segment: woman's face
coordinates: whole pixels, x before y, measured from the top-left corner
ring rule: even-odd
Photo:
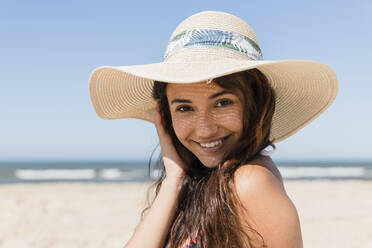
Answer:
[[[237,142],[242,134],[243,126],[243,103],[240,91],[233,91],[222,88],[214,83],[207,84],[204,82],[199,83],[185,84],[168,84],[166,90],[174,130],[177,137],[182,144],[189,150],[207,167],[211,168],[216,166],[222,159],[225,153],[229,151]]]

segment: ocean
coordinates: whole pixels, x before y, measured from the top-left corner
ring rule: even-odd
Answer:
[[[158,170],[152,168],[149,174],[148,162],[129,161],[109,162],[99,161],[101,162],[83,161],[47,162],[0,162],[0,184],[19,183],[67,182],[93,182],[97,183],[120,182],[142,182],[155,180],[159,174]],[[275,161],[282,175],[284,180],[317,180],[321,179],[336,180],[372,180],[372,161],[361,162],[329,161],[289,161]]]

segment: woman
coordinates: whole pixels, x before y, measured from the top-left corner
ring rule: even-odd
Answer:
[[[301,229],[296,209],[286,193],[280,173],[264,149],[292,135],[324,111],[334,100],[337,90],[337,81],[333,72],[328,66],[319,63],[306,61],[261,61],[262,55],[256,37],[248,25],[239,18],[223,12],[206,11],[194,15],[183,21],[172,34],[166,50],[164,62],[147,65],[99,68],[92,73],[90,81],[90,94],[93,105],[98,115],[106,119],[134,117],[154,122],[159,138],[163,160],[162,174],[156,183],[156,196],[150,206],[144,210],[141,221],[125,247],[302,247]]]
[[[165,178],[178,178],[184,185],[177,204],[175,218],[167,238],[169,247],[179,247],[179,243],[183,243],[200,228],[196,223],[200,223],[205,239],[204,247],[252,247],[247,245],[243,246],[239,231],[244,231],[249,234],[247,240],[262,246],[264,242],[262,235],[270,230],[257,230],[251,229],[253,222],[241,227],[239,222],[257,219],[271,224],[285,217],[285,223],[275,223],[283,227],[292,239],[293,247],[300,247],[301,235],[297,212],[285,192],[280,174],[269,157],[263,157],[258,154],[265,147],[271,144],[269,137],[271,120],[274,110],[274,93],[263,74],[255,69],[233,74],[214,79],[212,83],[176,84],[154,83],[154,96],[159,102],[160,113],[155,120],[161,144],[166,172]],[[277,199],[275,206],[278,212],[275,217],[261,216],[255,210],[263,212],[274,211],[274,207],[263,202],[275,200],[271,195],[275,195]],[[262,208],[253,207],[252,203],[261,204],[257,200],[248,198],[252,193],[264,196],[270,194],[269,198],[260,197]],[[253,208],[249,217],[238,217],[237,211],[244,212],[244,208]],[[237,190],[244,207],[235,208],[239,202],[234,197]],[[236,176],[235,187],[229,188],[229,183],[234,183],[233,176]],[[162,181],[162,177],[158,182],[158,191]],[[274,234],[266,234],[273,240]],[[203,210],[210,212],[207,217]],[[250,186],[245,184],[257,182]],[[231,239],[226,243],[227,237]],[[281,244],[276,240],[276,245]],[[221,224],[214,227],[216,223]]]

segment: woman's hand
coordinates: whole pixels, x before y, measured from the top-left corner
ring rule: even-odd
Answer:
[[[160,189],[150,207],[148,211],[141,220],[140,224],[136,228],[134,234],[125,246],[125,248],[152,247],[164,247],[165,240],[168,234],[178,206],[179,197],[183,184],[184,171],[180,165],[183,165],[181,160],[173,145],[171,138],[163,127],[158,108],[155,113],[155,123],[162,151],[162,155],[166,172],[166,178],[162,181]]]
[[[166,180],[172,180],[174,179],[179,180],[183,178],[185,174],[184,170],[185,166],[174,146],[171,138],[164,128],[159,110],[159,104],[157,104],[155,115],[155,125],[159,139],[160,144],[162,153],[162,156],[166,172]]]

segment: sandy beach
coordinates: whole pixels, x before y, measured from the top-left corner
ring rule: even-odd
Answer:
[[[0,248],[25,248],[35,247],[39,248],[110,247],[122,247],[132,234],[134,228],[139,220],[140,214],[145,202],[148,183],[97,184],[89,183],[45,183],[41,184],[20,184],[0,185]],[[288,193],[297,208],[300,218],[304,243],[305,247],[372,248],[372,181],[325,181],[286,181],[285,186]]]

